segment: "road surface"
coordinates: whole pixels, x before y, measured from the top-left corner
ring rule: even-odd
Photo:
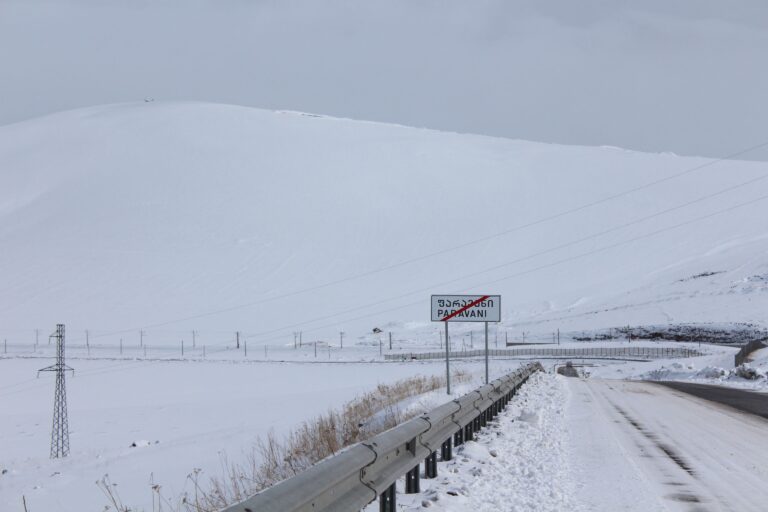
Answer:
[[[567,379],[570,393],[567,415],[574,460],[578,462],[576,473],[579,501],[587,510],[647,512],[652,511],[768,511],[768,420],[664,386],[648,383],[591,379]]]
[[[727,405],[741,411],[760,416],[764,418],[768,418],[768,394],[738,389],[710,385],[681,382],[668,381],[657,383],[673,389],[701,398]]]

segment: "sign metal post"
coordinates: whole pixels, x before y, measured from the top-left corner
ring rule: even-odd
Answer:
[[[447,391],[448,396],[451,394],[450,383],[450,363],[449,365],[450,354],[449,345],[450,347],[449,338],[449,334],[448,321],[444,322],[445,330],[445,337],[446,359],[446,373]]]
[[[488,322],[485,322],[485,383],[488,384],[489,382],[489,362],[488,331]]]

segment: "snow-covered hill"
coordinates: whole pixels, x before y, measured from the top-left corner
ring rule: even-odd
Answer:
[[[768,287],[767,164],[703,159],[633,152],[610,147],[569,147],[215,104],[153,102],[88,108],[0,127],[0,337],[30,337],[32,330],[65,321],[70,333],[122,331],[114,336],[137,336],[139,328],[158,339],[195,329],[212,339],[231,339],[233,331],[246,331],[254,342],[293,343],[293,331],[302,330],[309,339],[337,337],[342,328],[353,340],[378,325],[399,331],[435,332],[428,320],[428,294],[448,292],[500,292],[507,325],[540,320],[520,328],[550,332],[557,327],[575,329],[646,323],[763,321]]]
[[[207,101],[280,109],[292,109],[438,129],[570,144],[614,145],[638,150],[719,157],[766,141],[768,66],[763,65],[768,48],[768,3],[763,0],[638,0],[621,2],[606,0],[368,0],[364,2],[341,0],[1,0],[0,11],[0,125],[68,109],[145,99]],[[745,159],[768,160],[768,148],[746,153]]]

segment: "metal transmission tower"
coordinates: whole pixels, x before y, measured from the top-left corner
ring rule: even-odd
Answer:
[[[40,372],[49,371],[56,372],[56,386],[54,398],[54,407],[51,440],[50,457],[55,458],[66,457],[69,453],[69,438],[66,393],[65,380],[65,371],[72,371],[74,375],[74,370],[65,364],[65,326],[62,324],[57,324],[56,332],[49,337],[56,339],[57,349],[57,359],[54,365],[38,370],[38,378]]]

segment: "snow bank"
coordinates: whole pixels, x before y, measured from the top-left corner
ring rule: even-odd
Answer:
[[[768,391],[768,371],[763,367],[754,368],[749,362],[731,369],[709,366],[698,369],[692,365],[683,365],[679,363],[672,363],[669,367],[665,366],[641,375],[640,378],[644,380],[663,381],[686,381],[737,387]]]
[[[540,372],[530,378],[499,417],[477,435],[475,439],[455,449],[453,461],[438,463],[438,478],[434,480],[421,480],[422,493],[414,495],[398,494],[398,505],[401,510],[412,511],[428,508],[438,511],[462,512],[493,511],[579,511],[579,507],[573,498],[573,484],[563,412],[566,404],[566,389],[561,377]],[[372,504],[365,511],[378,510],[378,504]]]

